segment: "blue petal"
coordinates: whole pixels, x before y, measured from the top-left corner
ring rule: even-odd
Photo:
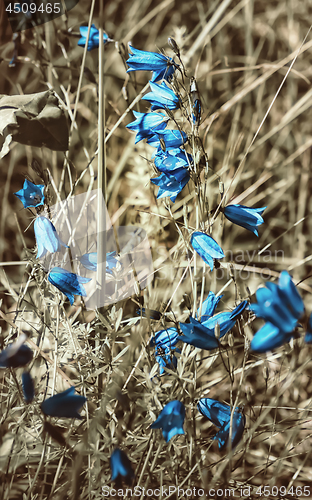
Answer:
[[[75,418],[82,419],[81,415],[77,411],[85,404],[86,400],[85,396],[75,395],[75,387],[71,387],[63,392],[55,395],[45,400],[41,405],[41,409],[45,415],[58,417],[71,418]]]
[[[134,479],[134,474],[130,460],[124,452],[117,447],[113,452],[110,458],[110,463],[112,474],[111,481],[115,481],[119,476],[126,478],[130,480]]]
[[[45,197],[44,198],[44,193],[45,185],[36,185],[26,179],[24,182],[23,189],[19,190],[18,192],[14,193],[22,202],[25,208],[32,207],[36,207],[43,206]]]
[[[224,258],[224,254],[222,249],[212,237],[202,232],[197,231],[192,234],[191,240],[191,244],[194,249],[202,258],[209,266],[211,270],[213,270],[214,264],[213,259],[220,259]]]
[[[201,319],[207,319],[213,315],[217,306],[223,295],[216,297],[214,293],[210,291],[207,298],[205,300],[202,304],[201,313]],[[198,317],[200,314],[200,308],[198,308],[197,313]]]
[[[60,250],[60,247],[63,246],[69,248],[59,237],[55,228],[51,221],[45,217],[39,216],[35,219],[34,226],[34,230],[37,244],[38,248],[37,258],[41,258],[45,256],[47,252],[54,253]]]
[[[151,346],[162,347],[166,346],[173,347],[177,344],[179,334],[176,328],[172,327],[165,330],[162,330],[158,331],[152,339],[150,343]]]
[[[255,352],[262,353],[269,351],[282,345],[288,342],[292,338],[293,334],[291,333],[286,334],[277,327],[268,321],[260,330],[256,333],[251,342],[251,350]]]

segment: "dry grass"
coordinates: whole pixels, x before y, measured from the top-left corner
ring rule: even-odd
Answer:
[[[155,273],[151,284],[141,293],[96,313],[84,310],[83,306],[58,305],[60,300],[47,293],[43,277],[26,262],[35,243],[31,224],[33,217],[12,194],[20,189],[26,176],[40,184],[30,165],[34,158],[50,172],[61,198],[65,198],[75,184],[74,195],[84,192],[90,187],[92,167],[97,174],[98,155],[78,182],[98,147],[98,123],[99,87],[97,50],[86,54],[76,45],[77,39],[65,31],[89,22],[91,1],[81,0],[67,17],[22,34],[16,67],[9,68],[14,43],[2,36],[0,94],[36,93],[52,86],[63,101],[71,120],[71,139],[67,162],[62,153],[15,144],[1,161],[0,282],[3,310],[7,321],[2,321],[2,345],[11,340],[16,331],[12,323],[27,331],[40,350],[30,369],[36,380],[36,401],[26,407],[11,372],[1,371],[0,493],[3,499],[100,499],[102,486],[110,484],[109,456],[116,444],[126,451],[136,471],[136,485],[147,488],[172,485],[206,489],[207,495],[210,488],[233,488],[236,498],[257,499],[256,486],[312,487],[311,426],[312,397],[310,348],[300,338],[269,354],[257,355],[248,352],[247,343],[262,323],[250,320],[247,313],[227,337],[222,354],[217,355],[185,346],[179,360],[177,370],[151,382],[150,373],[155,363],[154,354],[147,344],[152,333],[162,328],[163,323],[136,318],[139,300],[151,309],[172,311],[179,322],[188,318],[186,293],[192,308],[210,290],[225,293],[218,310],[230,310],[239,300],[251,297],[264,279],[275,279],[284,268],[290,271],[311,314],[312,272],[311,261],[312,207],[309,193],[312,188],[311,165],[312,40],[309,32],[312,2],[250,0],[201,2],[165,0],[106,1],[104,7],[104,28],[119,44],[120,54],[113,43],[106,45],[104,67],[106,152],[101,152],[101,165],[106,158],[108,213],[116,228],[133,224],[146,230],[153,255]],[[148,161],[154,149],[142,142],[134,146],[134,138],[124,126],[132,120],[132,112],[125,112],[148,81],[147,72],[125,74],[123,45],[130,41],[136,48],[153,51],[163,49],[171,56],[167,37],[174,35],[189,76],[196,75],[204,109],[200,132],[209,161],[208,173],[201,172],[201,217],[196,221],[197,196],[191,181],[168,211],[150,180],[154,170]],[[267,206],[259,238],[219,216],[213,227],[213,236],[227,253],[220,270],[203,274],[199,257],[194,265],[191,253],[186,251],[187,230],[206,222],[205,214],[219,205],[222,193],[227,192],[226,200],[251,206]],[[66,429],[66,448],[43,434],[39,405],[46,394],[63,391],[70,383],[89,399],[83,422],[59,420]],[[233,453],[219,452],[216,442],[210,440],[217,429],[199,415],[195,405],[202,396],[243,406],[247,421],[243,439]],[[176,438],[166,445],[159,432],[148,429],[163,406],[176,398],[186,405],[185,435]],[[99,5],[96,1],[93,22],[99,26]],[[147,111],[146,100],[134,105],[135,110]],[[285,498],[301,498],[297,490]],[[240,490],[250,485],[249,496]],[[57,195],[50,185],[52,201]],[[266,498],[284,498],[280,493]],[[128,345],[123,355],[114,359]]]

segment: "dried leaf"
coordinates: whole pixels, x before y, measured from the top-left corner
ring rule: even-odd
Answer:
[[[40,93],[24,95],[16,95],[10,96],[4,95],[0,96],[0,158],[4,157],[9,151],[12,140],[24,144],[37,147],[41,147],[45,146],[53,150],[60,151],[64,151],[68,150],[68,141],[69,135],[67,118],[63,109],[59,107],[59,100],[51,89]]]

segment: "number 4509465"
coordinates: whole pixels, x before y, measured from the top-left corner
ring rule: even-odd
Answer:
[[[23,14],[29,13],[33,14],[38,12],[50,14],[53,13],[57,14],[61,12],[61,3],[49,3],[37,5],[34,3],[29,4],[25,2],[21,2],[19,3],[9,3],[7,7],[6,6],[6,11],[10,13],[25,13]]]
[[[261,486],[255,491],[256,495],[266,497],[270,497],[268,496],[274,497],[290,495],[296,497],[310,497],[310,486],[300,486],[296,487],[292,486],[288,489],[284,486],[279,487],[275,486],[271,487],[267,486]]]

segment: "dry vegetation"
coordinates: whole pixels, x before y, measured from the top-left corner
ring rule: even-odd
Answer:
[[[63,153],[13,143],[10,153],[1,160],[0,179],[1,224],[0,229],[0,264],[1,311],[6,314],[0,339],[3,347],[15,337],[17,324],[53,360],[51,365],[38,352],[30,368],[36,382],[36,400],[28,406],[23,402],[18,384],[21,372],[1,371],[0,388],[0,490],[2,499],[101,499],[101,487],[110,484],[109,456],[116,445],[125,450],[135,468],[136,484],[146,488],[172,485],[205,489],[207,493],[212,488],[233,488],[236,498],[257,499],[256,486],[309,486],[312,498],[311,413],[312,409],[311,348],[300,338],[268,354],[256,355],[247,351],[248,341],[263,323],[246,312],[225,340],[222,353],[212,353],[184,346],[176,371],[151,380],[149,375],[155,364],[154,351],[148,345],[151,334],[162,328],[165,320],[153,321],[136,317],[138,304],[173,315],[179,321],[186,321],[190,308],[210,291],[225,293],[218,310],[230,310],[242,299],[254,300],[254,292],[267,279],[275,280],[283,269],[290,271],[310,314],[312,283],[311,275],[312,201],[311,155],[312,43],[309,22],[312,12],[312,1],[227,0],[203,1],[105,0],[104,27],[109,36],[119,42],[119,54],[113,42],[105,46],[105,125],[106,140],[107,208],[115,228],[133,224],[146,230],[154,261],[153,282],[138,295],[95,312],[85,310],[78,300],[71,308],[67,302],[59,306],[35,265],[33,216],[13,194],[21,188],[25,178],[41,183],[30,166],[34,157],[55,181],[48,189],[52,200],[56,200],[55,188],[64,200],[75,183],[74,195],[85,192],[90,185],[92,168],[76,183],[97,149],[98,127],[98,50],[88,52],[83,65],[83,50],[67,29],[79,34],[79,25],[88,23],[92,0],[81,0],[68,16],[21,34],[16,67],[9,67],[14,47],[9,29],[2,30],[0,94],[28,94],[54,88],[69,113],[71,136],[67,163]],[[215,208],[226,190],[226,201],[267,208],[258,237],[218,216],[212,232],[226,254],[219,270],[203,274],[199,256],[195,269],[191,251],[186,249],[189,228],[196,228],[195,187],[191,181],[168,210],[149,180],[154,174],[149,160],[153,149],[143,141],[134,146],[134,137],[124,126],[133,120],[132,112],[124,113],[149,80],[148,72],[126,73],[127,43],[144,50],[164,49],[167,55],[173,55],[166,41],[172,35],[178,44],[189,76],[196,75],[204,110],[199,132],[209,159],[208,172],[201,172],[203,214]],[[197,412],[196,403],[203,396],[243,406],[247,422],[243,438],[233,453],[219,452],[216,442],[210,440],[217,429]],[[65,427],[66,447],[42,433],[42,417],[39,406],[45,396],[69,387],[57,366],[87,399],[82,421],[59,419],[58,424]],[[159,432],[148,429],[163,406],[175,398],[186,404],[185,436],[177,436],[167,445]],[[99,2],[95,2],[93,21],[99,27]],[[142,111],[149,109],[145,100],[133,108]],[[241,487],[252,486],[249,496],[241,494]],[[295,490],[285,498],[302,498]],[[96,176],[98,156],[91,162]],[[117,360],[113,359],[128,345],[128,349]]]

